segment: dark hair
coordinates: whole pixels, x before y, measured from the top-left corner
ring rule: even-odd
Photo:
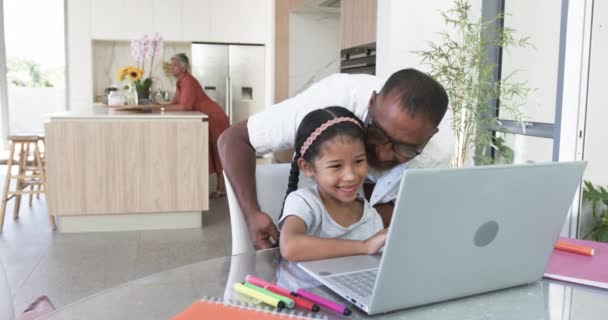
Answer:
[[[288,182],[288,186],[285,198],[292,192],[298,189],[298,185],[300,172],[297,161],[301,157],[300,150],[305,141],[310,137],[312,133],[324,123],[335,118],[346,117],[355,119],[360,125],[359,126],[352,122],[346,121],[335,124],[329,127],[321,133],[307,149],[303,157],[307,162],[311,163],[316,158],[323,143],[337,136],[345,136],[365,141],[365,134],[362,121],[350,111],[342,107],[334,106],[321,109],[315,110],[307,114],[302,120],[298,128],[294,145],[295,151],[291,166],[290,174]],[[280,219],[283,209],[281,209]]]
[[[385,83],[379,94],[386,98],[389,94],[395,93],[399,95],[401,106],[412,115],[416,116],[420,115],[434,122],[438,126],[446,112],[448,105],[448,96],[442,85],[429,75],[415,69],[411,68],[401,70],[393,73]]]

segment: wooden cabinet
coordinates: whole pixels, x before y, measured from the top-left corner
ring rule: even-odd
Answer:
[[[83,113],[75,112],[52,116],[45,126],[47,197],[49,212],[58,216],[70,216],[123,214],[197,212],[208,210],[208,124],[206,116],[198,112],[122,114],[98,112]]]
[[[362,45],[376,42],[377,7],[377,0],[341,0],[341,16],[340,20],[341,26],[341,49],[356,47]]]

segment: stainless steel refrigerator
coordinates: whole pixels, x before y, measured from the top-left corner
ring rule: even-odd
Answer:
[[[229,117],[231,124],[245,120],[251,115],[264,109],[265,105],[265,47],[261,45],[240,45],[206,44],[192,43],[192,73],[199,81],[208,95],[222,107]]]

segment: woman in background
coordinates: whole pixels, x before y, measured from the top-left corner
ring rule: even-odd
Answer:
[[[229,120],[226,114],[220,106],[208,97],[195,77],[190,74],[190,63],[188,57],[183,53],[179,53],[171,58],[171,72],[177,79],[175,96],[170,104],[165,106],[165,110],[172,111],[183,111],[196,110],[208,115],[209,133],[209,174],[216,173],[218,181],[216,191],[210,194],[211,198],[221,197],[225,195],[225,185],[223,175],[223,170],[219,154],[217,141],[219,137],[225,130],[229,128]]]

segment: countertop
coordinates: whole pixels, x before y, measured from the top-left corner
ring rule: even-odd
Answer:
[[[208,116],[203,113],[196,111],[162,111],[157,109],[145,110],[141,111],[135,110],[118,110],[105,107],[98,105],[94,105],[88,109],[81,109],[63,112],[54,113],[48,115],[48,119],[53,120],[70,120],[93,119],[102,120],[106,119],[110,120],[115,119],[127,119],[131,120],[152,119],[201,119],[206,120]]]

